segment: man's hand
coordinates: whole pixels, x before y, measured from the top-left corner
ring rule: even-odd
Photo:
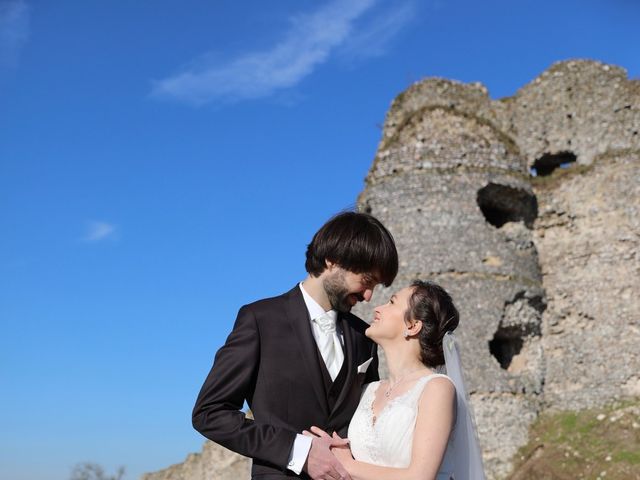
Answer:
[[[351,480],[350,476],[342,465],[331,451],[331,447],[340,447],[348,444],[348,439],[333,438],[323,431],[315,427],[311,427],[315,434],[305,430],[302,434],[312,437],[312,443],[307,460],[303,468],[306,473],[314,480]]]

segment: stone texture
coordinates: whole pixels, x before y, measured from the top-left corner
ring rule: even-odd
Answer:
[[[430,77],[411,86],[393,101],[385,121],[382,138],[357,206],[379,217],[395,236],[400,256],[400,272],[392,288],[377,288],[370,305],[359,305],[354,311],[369,321],[373,306],[417,278],[434,280],[450,291],[462,315],[458,335],[488,475],[491,479],[506,478],[512,467],[511,460],[518,448],[526,443],[530,423],[545,409],[581,409],[640,394],[640,304],[636,295],[640,290],[640,81],[628,79],[625,69],[592,61],[576,60],[556,63],[510,98],[491,101],[485,86]],[[185,463],[142,478],[146,480],[184,480],[248,478],[248,462],[207,442],[202,454],[189,456]],[[569,164],[544,177],[529,174],[532,166],[542,173],[563,161]],[[381,353],[381,372],[386,375],[384,357]]]
[[[578,162],[587,165],[592,163],[596,157],[607,152],[623,149],[640,149],[640,143],[640,80],[627,80],[627,73],[623,68],[592,61],[570,61],[557,63],[520,90],[515,96],[505,101],[508,105],[507,122],[505,130],[515,137],[529,165],[544,154],[571,151],[577,156]]]
[[[251,463],[249,459],[226,449],[208,440],[204,445],[201,453],[189,454],[184,462],[153,473],[142,474],[141,480],[240,480],[249,479]]]
[[[529,421],[537,416],[542,383],[542,356],[540,352],[541,314],[544,306],[542,280],[531,229],[537,214],[537,203],[530,183],[528,168],[514,140],[477,113],[492,117],[486,90],[472,85],[464,96],[464,85],[440,80],[426,84],[435,86],[436,93],[425,86],[408,89],[421,97],[417,102],[407,92],[400,99],[410,105],[404,117],[398,101],[394,102],[388,121],[391,134],[385,133],[359,201],[359,207],[379,218],[394,235],[400,255],[400,273],[392,288],[375,292],[371,305],[386,301],[391,290],[402,288],[416,278],[434,280],[452,293],[461,314],[461,324],[456,333],[461,342],[468,384],[478,416],[479,434],[485,451],[488,470],[502,475],[509,469],[502,459],[514,456],[519,444],[526,442]],[[497,334],[497,350],[509,357],[513,337],[522,341],[520,366],[517,372],[504,369],[490,351],[489,344]],[[361,306],[357,312],[366,318],[371,316],[371,306]],[[463,98],[463,112],[455,101],[456,95]],[[509,443],[497,432],[509,432]],[[438,98],[437,92],[444,92],[444,98]]]
[[[605,401],[626,396],[640,396],[640,303],[637,298],[640,286],[640,151],[597,156],[589,170],[569,176],[549,186],[536,189],[541,208],[535,231],[535,242],[539,252],[548,304],[543,320],[543,345],[546,361],[545,386],[545,404],[552,408],[577,409],[599,406]]]

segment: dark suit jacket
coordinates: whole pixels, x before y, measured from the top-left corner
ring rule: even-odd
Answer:
[[[328,406],[317,347],[313,336],[308,313],[300,288],[297,284],[292,290],[280,296],[262,300],[244,306],[240,309],[234,326],[224,345],[216,354],[213,366],[202,387],[193,410],[193,426],[204,436],[229,449],[253,459],[252,477],[267,480],[297,476],[287,468],[288,459],[297,433],[314,425],[330,432],[335,431],[344,437],[351,418],[358,404],[363,384],[378,380],[377,345],[364,335],[367,324],[351,313],[339,314],[338,319],[344,336],[346,380],[332,410]],[[373,360],[366,372],[358,374],[356,367],[373,356]],[[247,419],[241,409],[246,399],[255,419]]]

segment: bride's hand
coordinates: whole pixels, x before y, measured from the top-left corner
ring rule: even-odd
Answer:
[[[306,430],[302,431],[303,435],[313,438],[308,457],[304,468],[311,478],[327,478],[345,480],[351,480],[351,477],[339,458],[336,457],[331,449],[348,444],[348,440],[329,436],[326,432],[314,426],[310,429],[313,433]]]
[[[318,437],[330,441],[330,447],[331,451],[344,467],[353,459],[349,445],[349,440],[346,438],[341,438],[335,431],[331,437],[328,433],[316,426],[310,427],[311,432],[305,430],[302,434],[312,437]]]
[[[303,434],[307,436],[324,438],[330,440],[330,445],[332,448],[337,447],[341,447],[348,446],[350,440],[341,438],[339,435],[334,432],[333,436],[331,436],[326,432],[318,427],[314,426],[310,428],[311,432],[304,430]]]
[[[350,448],[348,444],[349,440],[347,439],[342,439],[338,434],[334,432],[332,438],[336,443],[344,443],[340,446],[331,447],[331,451],[345,468],[346,468],[349,463],[354,460]]]

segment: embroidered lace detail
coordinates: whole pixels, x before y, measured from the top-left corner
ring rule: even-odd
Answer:
[[[405,392],[389,400],[375,416],[373,408],[373,403],[381,382],[372,382],[366,386],[357,409],[350,423],[348,432],[352,453],[356,460],[388,467],[405,468],[410,465],[414,430],[417,416],[419,400],[424,387],[430,379],[443,375],[437,374],[432,374],[420,378]]]
[[[385,404],[377,415],[377,417],[375,413],[373,407],[373,403],[375,402],[375,398],[381,382],[375,382],[376,384],[375,388],[371,388],[372,392],[370,401],[368,402],[369,410],[371,417],[371,424],[373,428],[375,428],[376,420],[382,416],[388,408],[391,408],[392,404],[396,403],[400,403],[406,400],[409,395],[412,394],[414,389],[421,384],[423,379],[427,378],[432,375],[426,375],[428,376],[421,377],[405,392],[392,398]]]

